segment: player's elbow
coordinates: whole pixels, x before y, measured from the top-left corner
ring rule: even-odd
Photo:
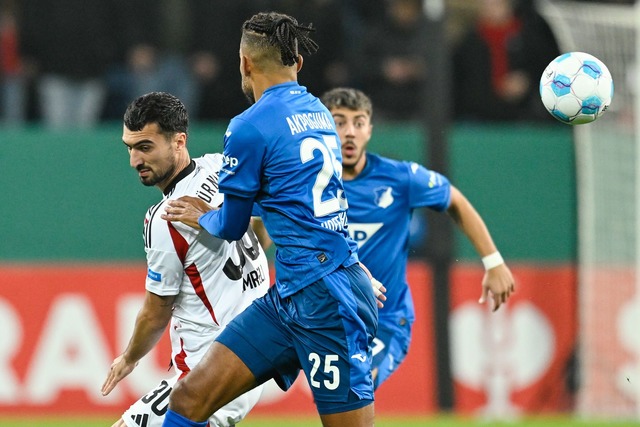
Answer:
[[[240,240],[243,236],[246,229],[242,229],[237,227],[224,227],[219,232],[218,237],[224,240],[231,241],[235,241]]]

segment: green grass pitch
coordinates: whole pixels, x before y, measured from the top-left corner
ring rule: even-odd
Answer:
[[[415,418],[399,417],[395,418],[385,417],[378,417],[376,421],[376,427],[460,427],[464,426],[493,427],[602,427],[608,426],[623,427],[640,427],[640,421],[635,422],[593,421],[581,420],[568,417],[550,417],[530,418],[505,422],[448,416],[439,416],[435,417]],[[35,417],[31,418],[23,417],[0,417],[0,426],[6,427],[109,427],[116,420],[117,416],[113,418],[55,418]],[[249,415],[246,420],[239,424],[239,427],[322,427],[318,418],[283,418],[253,417]]]

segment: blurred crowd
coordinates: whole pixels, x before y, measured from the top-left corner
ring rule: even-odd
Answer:
[[[370,95],[376,107],[376,120],[419,120],[423,84],[430,76],[430,54],[424,41],[429,23],[422,10],[423,0],[55,0],[0,0],[0,120],[6,124],[19,125],[30,122],[40,122],[52,128],[89,127],[106,120],[119,120],[127,103],[140,94],[155,90],[168,91],[182,99],[195,120],[226,120],[242,111],[248,105],[239,88],[238,47],[241,24],[258,11],[275,10],[293,15],[302,23],[313,23],[317,30],[314,36],[321,48],[316,55],[306,58],[298,80],[317,96],[329,88],[348,85],[361,89]],[[445,31],[450,54],[454,118],[464,120],[548,120],[537,95],[539,77],[546,64],[559,54],[558,46],[550,28],[534,8],[532,0],[447,0]]]

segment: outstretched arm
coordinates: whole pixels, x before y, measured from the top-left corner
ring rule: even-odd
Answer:
[[[111,366],[107,377],[102,387],[101,391],[104,396],[108,395],[122,379],[131,373],[141,358],[145,356],[158,342],[170,320],[172,313],[173,304],[175,299],[175,295],[167,296],[160,296],[148,291],[146,291],[145,300],[143,305],[137,316],[133,332],[126,350],[114,360]]]
[[[501,257],[483,220],[473,206],[457,188],[451,185],[451,202],[447,211],[473,245],[485,264],[485,273],[482,284],[482,292],[479,302],[484,304],[490,293],[494,301],[494,311],[498,309],[503,302],[504,304],[515,289],[514,279],[511,272]]]

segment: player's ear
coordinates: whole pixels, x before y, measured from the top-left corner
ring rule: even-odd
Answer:
[[[299,73],[302,68],[303,64],[303,59],[302,55],[298,54],[298,61],[296,64],[296,73]]]
[[[184,132],[177,132],[174,137],[174,140],[176,144],[179,149],[182,149],[186,147],[187,139],[187,134]]]
[[[241,75],[244,76],[250,77],[253,66],[252,62],[250,58],[244,55],[240,55],[240,67]]]

